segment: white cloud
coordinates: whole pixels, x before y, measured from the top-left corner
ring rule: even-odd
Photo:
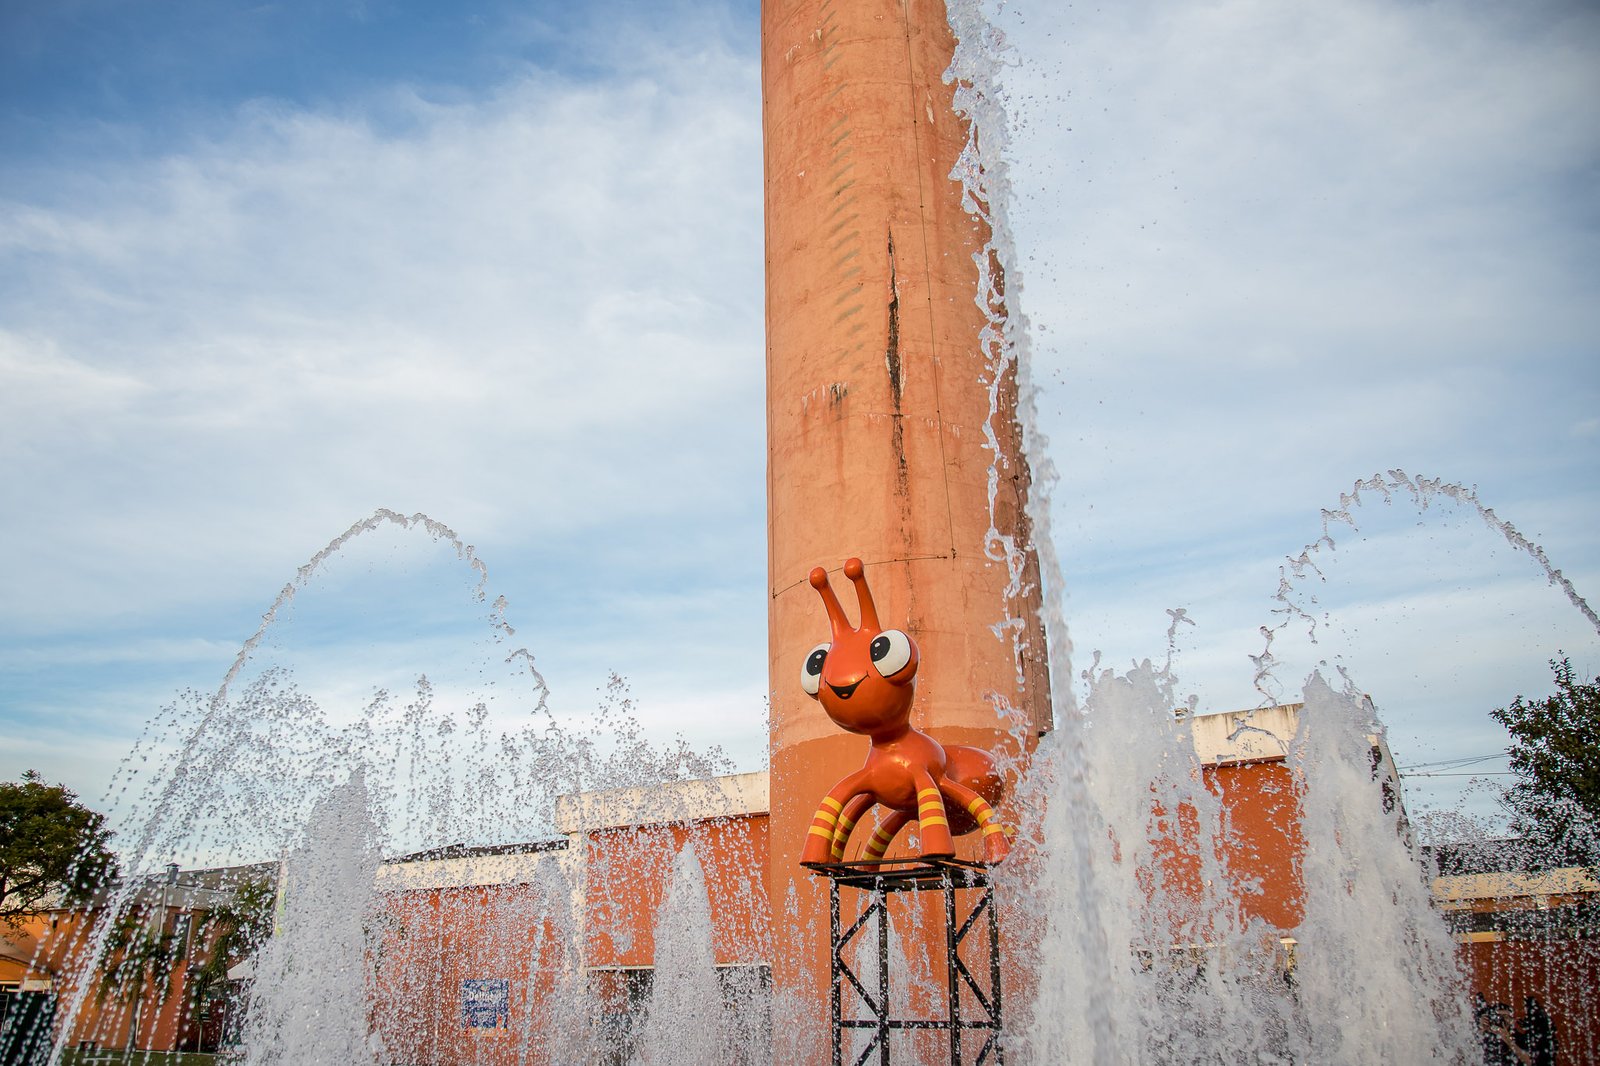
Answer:
[[[3,299],[11,448],[27,449],[1,485],[16,537],[37,553],[5,595],[13,624],[75,625],[94,613],[188,604],[221,584],[263,597],[272,579],[373,505],[436,511],[474,537],[508,543],[627,521],[629,515],[728,510],[718,483],[745,480],[759,494],[760,391],[759,148],[754,58],[708,49],[656,59],[624,81],[583,85],[534,71],[480,100],[439,106],[407,93],[333,114],[259,105],[217,134],[167,157],[67,177],[40,202],[0,204],[0,256],[31,266]],[[164,564],[161,544],[197,546]]]
[[[18,655],[94,660],[97,645],[159,652],[165,642],[242,640],[296,565],[374,506],[433,512],[478,545],[525,641],[560,693],[580,704],[612,668],[630,676],[652,729],[686,721],[714,740],[735,724],[758,751],[760,726],[739,711],[764,687],[759,113],[756,56],[710,23],[661,39],[621,25],[579,44],[628,56],[628,72],[580,81],[530,69],[477,98],[406,88],[313,111],[262,102],[158,159],[56,167],[0,205],[0,263],[17,282],[0,293],[1,504],[15,549],[0,566],[0,612]],[[1600,581],[1593,410],[1600,393],[1595,271],[1595,15],[1573,6],[1210,3],[1010,6],[1005,16],[1022,63],[1011,72],[1022,303],[1040,329],[1041,408],[1065,479],[1056,501],[1075,637],[1116,664],[1161,653],[1167,606],[1187,606],[1202,628],[1185,634],[1177,671],[1216,709],[1240,703],[1281,560],[1319,533],[1318,515],[1356,480],[1393,466],[1474,483],[1580,583]],[[1349,649],[1300,649],[1281,677],[1293,689],[1320,655],[1339,654],[1384,708],[1416,709],[1417,737],[1462,732],[1458,708],[1494,706],[1496,678],[1538,686],[1549,642],[1575,636],[1567,612],[1517,559],[1441,577],[1427,545],[1478,557],[1485,534],[1418,527],[1398,507],[1339,550],[1338,617]],[[335,697],[362,692],[368,674],[340,668],[346,641],[367,642],[378,664],[434,654],[427,627],[455,611],[436,599],[364,592],[352,572],[391,574],[406,551],[375,537],[319,578],[281,641]],[[392,632],[341,631],[341,608],[416,617]],[[566,23],[529,30],[540,41],[571,37]],[[209,688],[211,675],[163,676]]]
[[[1595,458],[1563,446],[1563,427],[1579,423],[1600,395],[1595,348],[1600,316],[1581,290],[1592,285],[1598,236],[1583,179],[1600,156],[1600,136],[1584,116],[1599,84],[1593,13],[1555,4],[1494,11],[1471,5],[1316,4],[1293,7],[1242,1],[1203,5],[1145,4],[1099,9],[1037,5],[1010,9],[1020,64],[1014,71],[1016,220],[1029,316],[1041,326],[1041,405],[1065,480],[1057,504],[1070,567],[1129,569],[1154,552],[1212,555],[1229,540],[1274,542],[1286,554],[1315,534],[1317,512],[1357,478],[1397,465],[1478,484],[1508,518],[1531,506],[1554,518],[1546,531],[1581,530],[1595,515]]]
[[[0,508],[7,516],[0,602],[7,642],[4,709],[9,731],[31,738],[0,769],[7,776],[38,762],[95,796],[144,720],[183,687],[211,691],[275,594],[319,547],[377,506],[435,514],[477,545],[520,633],[568,706],[585,706],[610,669],[643,674],[671,707],[685,688],[721,708],[764,687],[764,638],[747,621],[717,649],[724,677],[656,675],[661,631],[714,634],[706,610],[645,621],[629,600],[656,586],[691,583],[716,602],[743,586],[761,618],[762,397],[760,151],[757,61],[699,18],[627,52],[625,75],[577,79],[526,67],[489,93],[438,101],[408,87],[311,111],[264,100],[202,128],[160,157],[41,161],[10,173],[0,201],[0,261],[13,281],[0,296]],[[264,648],[261,662],[286,660],[331,704],[431,671],[450,692],[470,687],[477,648],[468,572],[405,537],[369,534],[315,578]],[[100,748],[70,745],[60,722],[108,738]],[[624,635],[607,649],[594,636],[602,630]]]

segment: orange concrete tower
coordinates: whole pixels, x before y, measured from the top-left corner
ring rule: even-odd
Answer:
[[[845,773],[862,765],[866,740],[840,732],[798,684],[802,662],[812,645],[829,638],[826,615],[806,576],[816,564],[835,572],[849,555],[863,559],[884,625],[905,628],[921,645],[922,663],[912,723],[943,741],[1011,751],[1049,725],[1049,704],[1035,565],[1028,567],[1033,590],[1007,598],[1008,570],[985,550],[991,526],[1025,544],[1028,471],[1018,452],[1014,377],[1001,379],[997,413],[990,410],[995,354],[984,350],[976,259],[988,242],[988,225],[962,208],[962,187],[949,176],[969,134],[942,79],[955,47],[942,0],[763,0],[762,27],[766,225],[772,837],[768,883],[778,927],[791,897],[799,909],[799,936],[779,931],[773,961],[778,989],[820,992],[827,977],[825,892],[796,863],[817,800]],[[997,462],[1000,484],[991,510],[988,473]],[[1000,443],[999,458],[986,444],[986,424]],[[995,627],[1008,617],[1021,623],[997,636]]]

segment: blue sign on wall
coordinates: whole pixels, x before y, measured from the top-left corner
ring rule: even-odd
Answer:
[[[467,979],[462,981],[462,1008],[464,1025],[470,1028],[494,1028],[502,1025],[509,1028],[509,981],[505,979]]]

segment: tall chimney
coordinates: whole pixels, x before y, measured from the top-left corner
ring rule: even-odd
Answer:
[[[953,87],[943,81],[955,46],[942,0],[763,0],[762,19],[766,242],[771,840],[768,885],[775,921],[774,978],[778,991],[809,996],[825,1020],[828,968],[826,889],[796,863],[812,814],[830,786],[863,763],[867,740],[839,731],[798,684],[803,657],[829,633],[822,605],[806,578],[813,565],[837,571],[848,556],[863,559],[883,623],[910,632],[922,648],[913,724],[942,740],[1015,753],[1048,727],[1050,714],[1044,642],[1039,622],[1036,562],[1027,567],[1031,587],[1008,597],[1009,570],[988,551],[990,526],[1025,543],[1028,470],[1018,448],[1015,377],[1006,372],[991,413],[995,353],[984,349],[976,261],[990,237],[986,222],[963,209],[961,184],[949,177],[968,138],[968,126],[952,111]],[[990,503],[990,466],[1000,473],[993,507]],[[1000,444],[998,457],[986,444],[986,424]],[[799,921],[785,913],[792,888]]]

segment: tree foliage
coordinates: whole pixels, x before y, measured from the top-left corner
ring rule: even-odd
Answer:
[[[275,891],[270,880],[246,880],[226,888],[208,908],[198,911],[194,927],[167,920],[165,897],[147,896],[114,915],[108,928],[96,990],[97,1000],[111,999],[133,1007],[132,1024],[137,1039],[140,1009],[148,991],[155,990],[159,1004],[165,1004],[172,996],[179,972],[186,972],[187,1022],[198,1027],[213,1002],[229,995],[228,968],[252,956],[272,932]]]
[[[203,915],[196,935],[208,942],[203,958],[192,974],[192,1007],[197,1013],[205,1002],[226,986],[228,968],[251,957],[272,932],[275,887],[270,880],[253,880],[238,884],[228,902],[216,904]]]
[[[117,916],[109,932],[105,950],[106,956],[114,961],[102,971],[98,994],[100,998],[113,994],[123,1002],[132,1003],[142,999],[145,989],[152,985],[161,987],[163,999],[171,994],[178,966],[183,957],[183,941],[160,925],[161,914],[148,908],[131,908]]]
[[[14,926],[59,894],[64,903],[80,902],[117,875],[116,859],[107,846],[112,835],[103,816],[78,802],[77,795],[63,785],[47,785],[36,771],[29,770],[19,782],[0,782],[0,920]]]
[[[1551,661],[1557,693],[1544,699],[1528,700],[1519,695],[1508,707],[1493,710],[1490,715],[1511,732],[1510,767],[1519,779],[1502,797],[1514,831],[1538,844],[1546,862],[1594,866],[1599,859],[1600,801],[1600,677],[1586,683],[1576,679],[1569,658]]]

